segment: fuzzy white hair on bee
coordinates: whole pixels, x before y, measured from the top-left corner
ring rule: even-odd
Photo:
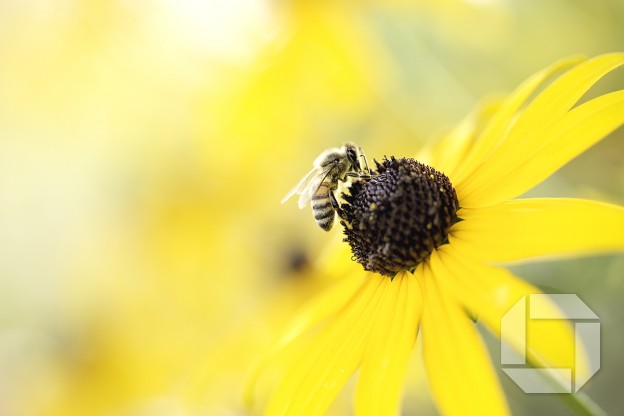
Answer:
[[[365,156],[360,146],[352,142],[347,142],[342,147],[326,149],[314,160],[312,170],[305,175],[286,195],[280,202],[284,203],[294,195],[299,195],[298,205],[301,210],[310,203],[315,221],[323,230],[328,231],[332,228],[336,214],[341,215],[340,207],[334,193],[341,183],[345,183],[350,178],[361,178],[370,176],[370,170]]]

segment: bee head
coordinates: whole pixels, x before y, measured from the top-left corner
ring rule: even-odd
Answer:
[[[356,171],[360,171],[361,169],[359,158],[358,146],[352,143],[348,143],[344,145],[347,158]]]

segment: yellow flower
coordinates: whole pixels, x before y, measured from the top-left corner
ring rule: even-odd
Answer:
[[[506,414],[510,412],[492,364],[472,319],[475,317],[499,338],[501,317],[523,296],[541,291],[498,265],[542,257],[624,250],[624,207],[586,200],[555,198],[516,199],[624,123],[624,89],[577,104],[594,83],[624,62],[624,53],[602,55],[588,60],[578,57],[562,60],[530,77],[505,99],[482,107],[458,126],[439,145],[423,151],[418,159],[431,167],[406,159],[386,159],[377,169],[375,178],[354,183],[344,205],[343,224],[355,258],[371,273],[355,272],[308,304],[257,368],[248,392],[249,400],[259,388],[265,389],[254,396],[268,398],[262,405],[268,415],[324,414],[352,375],[359,369],[355,390],[355,413],[359,415],[397,415],[405,376],[419,329],[422,337],[423,357],[431,392],[443,414]],[[574,332],[564,320],[528,330],[543,332],[529,338],[528,355],[531,364],[573,368],[572,354],[561,345],[574,345]],[[512,347],[522,349],[521,339],[512,339]]]

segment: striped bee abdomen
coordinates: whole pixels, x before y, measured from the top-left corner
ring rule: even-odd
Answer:
[[[326,184],[322,184],[317,190],[311,200],[313,215],[317,223],[323,230],[328,231],[332,228],[334,222],[335,212],[334,208],[332,206],[329,192],[331,191]]]

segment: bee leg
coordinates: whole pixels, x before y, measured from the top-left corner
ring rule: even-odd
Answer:
[[[337,200],[333,192],[329,192],[330,198],[330,202],[333,208],[341,219],[342,218],[344,213]]]
[[[369,174],[357,173],[350,172],[345,174],[346,177],[352,177],[360,179],[371,179],[372,177],[373,176]]]
[[[370,174],[370,170],[367,159],[363,152],[361,148],[359,148],[359,154],[361,159],[362,157],[364,164],[364,171],[368,174]]]

